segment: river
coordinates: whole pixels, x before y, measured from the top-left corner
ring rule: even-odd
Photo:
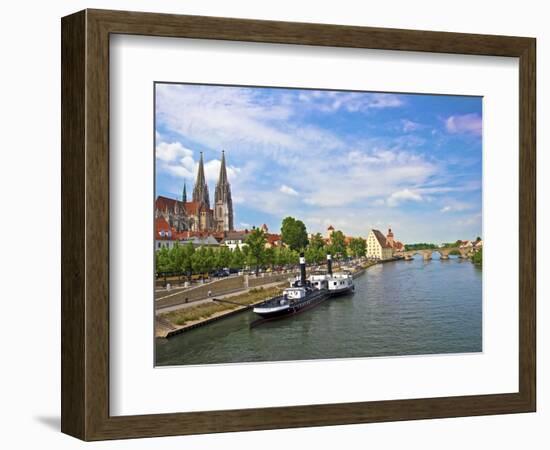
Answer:
[[[327,300],[313,309],[292,317],[267,323],[251,329],[248,325],[258,317],[250,311],[230,317],[168,339],[156,339],[156,365],[177,365],[340,358],[477,352],[482,352],[482,270],[469,261],[452,257],[448,260],[438,260],[435,253],[433,260],[425,262],[418,255],[413,261],[398,261],[373,266],[355,280],[356,294]]]

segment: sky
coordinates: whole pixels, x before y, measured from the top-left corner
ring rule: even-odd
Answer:
[[[212,207],[215,185],[219,174],[221,151],[225,150],[226,160],[233,199],[235,228],[242,229],[267,224],[271,232],[279,232],[283,217],[292,216],[303,221],[308,231],[325,233],[330,224],[347,235],[366,237],[372,227],[386,232],[389,226],[403,243],[425,242],[441,243],[482,236],[482,97],[228,86],[156,83],[155,88],[155,132],[156,194],[181,199],[184,181],[190,201],[201,151],[204,155],[205,169]]]

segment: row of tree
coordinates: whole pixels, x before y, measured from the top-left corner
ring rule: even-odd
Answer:
[[[239,269],[247,267],[255,268],[256,272],[262,267],[269,267],[294,265],[298,263],[300,252],[304,252],[307,263],[323,263],[329,253],[336,259],[348,256],[357,257],[366,256],[366,241],[362,238],[353,238],[347,242],[344,234],[340,231],[334,231],[331,236],[330,242],[326,242],[320,233],[314,234],[308,239],[307,231],[303,222],[292,217],[288,217],[283,220],[281,230],[281,240],[286,245],[279,247],[266,246],[267,240],[267,235],[262,229],[256,228],[251,231],[246,238],[242,248],[237,246],[232,252],[228,247],[222,246],[217,249],[202,247],[196,249],[192,244],[180,245],[176,242],[172,248],[164,247],[156,251],[156,269],[158,273],[180,273],[193,274],[207,273],[224,268]]]
[[[260,254],[256,251],[254,245],[246,245],[241,248],[237,247],[232,252],[228,247],[222,246],[218,248],[204,247],[195,248],[191,243],[182,246],[176,242],[171,248],[164,247],[156,251],[156,270],[158,274],[167,273],[202,274],[226,268],[239,270],[246,267],[267,266],[284,266],[297,264],[299,260],[299,253],[286,247],[265,249]]]
[[[330,238],[330,243],[326,242],[320,233],[316,233],[308,239],[308,234],[304,223],[292,217],[287,217],[282,221],[281,232],[282,242],[293,250],[306,252],[306,259],[313,262],[317,262],[322,259],[326,259],[326,254],[330,253],[336,258],[342,257],[347,255],[357,257],[366,255],[366,241],[362,238],[352,238],[348,243],[342,231],[338,230],[333,231]],[[311,258],[307,257],[308,252]]]

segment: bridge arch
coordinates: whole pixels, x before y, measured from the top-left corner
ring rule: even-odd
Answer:
[[[431,260],[433,253],[439,253],[441,260],[448,260],[451,253],[456,254],[458,251],[459,257],[464,259],[469,257],[473,253],[473,249],[469,248],[463,248],[455,247],[449,248],[426,249],[412,250],[403,252],[403,258],[406,260],[411,260],[414,256],[418,254],[422,256],[424,260]]]

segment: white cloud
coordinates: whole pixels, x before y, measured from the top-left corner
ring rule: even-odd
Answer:
[[[454,115],[447,118],[445,122],[446,131],[452,134],[466,134],[481,135],[482,129],[482,119],[480,115],[476,114],[466,114],[462,115]]]
[[[288,186],[283,184],[280,188],[280,192],[281,192],[288,195],[297,196],[298,194],[298,192],[294,189]]]
[[[418,202],[423,200],[423,197],[419,193],[407,188],[402,190],[392,193],[388,199],[387,202],[389,206],[396,206],[403,202],[408,201],[414,201]]]
[[[443,207],[439,211],[443,213],[452,212],[460,212],[470,210],[474,208],[471,204],[457,201],[453,200],[450,200],[450,202],[445,203]]]
[[[192,150],[185,147],[180,142],[161,142],[157,144],[155,153],[157,164],[157,171],[163,172],[179,178],[183,178],[191,181],[195,180],[198,170],[198,157],[196,161]],[[212,159],[204,162],[204,166],[205,176],[209,184],[214,184],[218,181],[221,164],[221,160],[217,159]],[[240,168],[230,165],[226,166],[227,173],[230,183],[237,180]]]
[[[359,204],[372,199],[376,199],[378,204],[384,199],[389,197],[396,192],[405,189],[413,189],[420,194],[420,187],[426,185],[438,172],[438,166],[421,155],[403,151],[396,151],[381,149],[370,151],[353,150],[334,158],[308,160],[308,164],[301,165],[294,183],[302,194],[306,204],[318,207],[332,207]],[[390,201],[389,206],[398,202],[398,198]]]
[[[196,176],[199,149],[205,149],[205,170],[211,195],[218,177],[220,165],[219,153],[212,154],[213,149],[225,149],[229,164],[234,154],[239,167],[228,165],[228,174],[231,185],[237,221],[255,222],[250,216],[239,217],[239,211],[256,211],[273,230],[280,226],[280,220],[287,215],[303,218],[309,230],[324,232],[329,223],[349,234],[366,235],[369,226],[403,223],[402,233],[414,239],[427,223],[410,224],[414,218],[398,216],[403,211],[394,207],[407,202],[423,202],[418,207],[440,217],[447,227],[442,227],[440,233],[448,232],[449,224],[456,224],[457,215],[439,213],[459,209],[452,201],[453,192],[465,192],[466,183],[445,170],[446,161],[439,161],[423,153],[427,147],[425,137],[411,132],[424,125],[408,120],[392,120],[393,131],[400,135],[390,137],[371,135],[367,126],[362,133],[350,134],[334,131],[337,127],[307,124],[307,115],[313,112],[325,120],[332,119],[327,115],[336,111],[363,113],[366,121],[375,109],[397,108],[403,104],[404,97],[391,94],[364,94],[323,91],[303,91],[296,95],[283,95],[274,90],[265,96],[264,90],[178,85],[157,85],[157,124],[176,142],[162,142],[162,136],[157,135],[157,168],[176,177],[188,179],[188,193]],[[468,127],[453,115],[447,131],[451,133]],[[181,135],[182,142],[193,146],[194,152],[178,143]]]
[[[165,142],[159,142],[156,147],[156,158],[162,161],[170,162],[178,160],[184,158],[191,157],[192,159],[193,151],[184,147],[178,142],[169,143]]]
[[[215,159],[208,161],[204,163],[205,176],[208,182],[216,183],[218,181],[221,165],[221,160]],[[230,184],[236,181],[240,168],[230,165],[226,165],[227,176]],[[198,163],[196,163],[196,170],[198,170]]]
[[[344,91],[304,91],[299,94],[298,99],[304,104],[303,106],[317,110],[326,113],[333,113],[342,110],[349,112],[367,112],[372,109],[395,108],[403,105],[403,99],[398,95],[387,93],[346,92]]]
[[[402,131],[407,133],[410,132],[415,131],[421,128],[422,126],[421,124],[407,119],[403,119],[401,122],[402,126]]]

